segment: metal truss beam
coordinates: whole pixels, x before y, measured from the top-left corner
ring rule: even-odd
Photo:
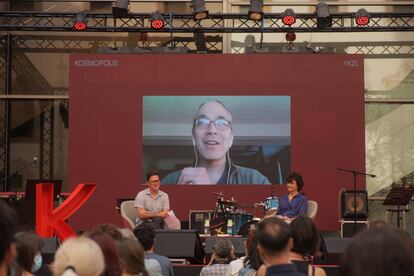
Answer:
[[[127,37],[122,37],[96,36],[92,37],[88,36],[55,36],[51,35],[47,36],[25,35],[13,37],[14,52],[33,52],[56,53],[82,52],[89,53],[95,53],[99,47],[113,47],[115,39],[117,47],[127,47],[131,42],[131,38]],[[312,52],[312,49],[320,49],[335,48],[337,53],[358,54],[364,54],[366,58],[413,58],[414,54],[414,43],[410,41],[373,41],[371,42],[315,42],[310,45],[309,43],[293,43],[293,48],[304,47],[308,47],[308,52]],[[161,46],[169,46],[174,47],[184,46],[190,48],[189,52],[197,52],[196,43],[193,37],[181,37],[176,36],[170,37],[166,40],[165,37],[150,37],[147,47],[155,47],[159,46],[158,40],[165,40]],[[218,35],[205,37],[206,49],[206,53],[222,53],[222,37]],[[245,53],[245,42],[232,41],[231,46],[233,53]],[[272,49],[281,49],[287,43],[263,43],[261,47]],[[253,46],[258,49],[261,45],[257,43]]]
[[[55,53],[68,53],[72,52],[77,53],[95,53],[99,48],[108,47],[106,48],[117,47],[128,47],[137,46],[138,42],[139,42],[137,37],[131,38],[132,37],[120,36],[113,37],[107,36],[77,36],[49,35],[45,36],[41,35],[21,35],[13,37],[14,52],[32,52]],[[173,36],[169,37],[170,36],[150,36],[148,40],[143,43],[145,43],[145,47],[151,47],[168,46],[173,47],[184,46],[189,49],[189,53],[193,52],[197,52],[197,46],[194,37],[190,36],[182,37]],[[222,36],[218,35],[206,35],[204,39],[208,53],[222,53]],[[163,41],[160,46],[159,41]]]
[[[332,14],[332,27],[318,28],[316,13],[306,13],[297,14],[296,23],[290,27],[283,24],[280,13],[275,14],[265,13],[263,22],[256,22],[248,19],[247,14],[210,14],[209,18],[201,21],[193,21],[193,14],[164,14],[165,25],[163,29],[155,31],[150,26],[150,20],[151,14],[131,14],[126,18],[115,18],[110,14],[88,13],[87,18],[87,29],[82,32],[167,32],[171,33],[188,32],[236,33],[269,33],[293,31],[297,32],[391,32],[414,31],[414,13],[370,13],[370,21],[368,25],[363,27],[357,26],[355,22],[355,13],[340,13]],[[0,30],[7,31],[74,31],[73,26],[74,13],[45,13],[23,12],[0,12]]]
[[[291,48],[290,52],[326,53],[334,49],[335,53],[358,54],[363,54],[365,58],[414,58],[414,45],[413,41],[381,41],[379,42],[320,42],[312,43],[306,42],[300,43],[300,42],[291,44]],[[255,43],[252,48],[253,48],[253,53],[255,49],[267,49],[271,52],[284,52],[288,53],[290,49],[287,49],[287,43],[262,43],[262,45]],[[232,41],[231,45],[233,53],[246,53],[246,45],[244,42]]]

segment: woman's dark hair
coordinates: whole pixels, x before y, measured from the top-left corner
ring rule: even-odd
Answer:
[[[129,239],[124,239],[120,240],[117,240],[116,243],[120,257],[121,266],[125,272],[131,275],[136,275],[142,273],[142,276],[148,276],[148,273],[145,268],[144,255],[144,251],[141,245],[137,240]]]
[[[287,183],[289,183],[295,180],[297,185],[298,191],[301,191],[304,185],[304,182],[302,177],[299,173],[295,172],[291,172],[287,177]]]
[[[249,267],[253,269],[258,270],[259,268],[263,263],[261,259],[257,248],[258,242],[257,236],[255,232],[257,231],[255,230],[251,230],[248,235],[247,241],[246,242],[247,250],[247,254],[243,262],[243,263],[245,267]]]
[[[93,240],[99,245],[103,253],[105,262],[105,269],[101,276],[119,276],[123,273],[120,265],[120,261],[119,254],[117,250],[116,246],[112,238],[108,234],[104,233],[102,234],[93,234],[89,237]]]
[[[20,268],[28,272],[31,272],[32,267],[34,263],[34,259],[35,257],[41,249],[43,245],[42,240],[35,234],[31,232],[19,232],[15,234],[16,245],[17,257],[17,261]]]
[[[292,231],[293,243],[293,247],[291,251],[298,253],[302,255],[310,255],[312,256],[316,254],[320,244],[320,236],[319,232],[314,223],[308,216],[300,215],[293,220],[290,225]]]
[[[399,234],[391,229],[383,228],[375,228],[361,233],[357,235],[348,247],[345,252],[342,259],[342,263],[339,269],[339,276],[383,276],[394,275],[392,276],[414,275],[414,247],[413,242],[405,239]]]
[[[122,239],[122,234],[117,226],[113,224],[111,224],[107,223],[109,224],[100,224],[94,227],[89,234],[89,236],[100,235],[105,233],[109,235],[114,241]]]

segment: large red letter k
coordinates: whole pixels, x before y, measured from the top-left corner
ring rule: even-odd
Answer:
[[[62,241],[72,236],[76,236],[74,230],[64,221],[67,219],[81,207],[96,189],[96,184],[78,184],[75,189],[67,199],[59,206],[55,209],[53,209],[53,183],[42,183],[36,185],[36,233],[42,237],[52,237],[54,231],[61,241]]]

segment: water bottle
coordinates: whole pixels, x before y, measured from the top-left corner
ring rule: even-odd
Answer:
[[[227,233],[228,235],[232,235],[233,233],[233,223],[232,219],[229,219],[227,222]]]
[[[204,225],[204,234],[208,235],[209,234],[209,230],[210,224],[208,217],[206,220],[205,218]]]

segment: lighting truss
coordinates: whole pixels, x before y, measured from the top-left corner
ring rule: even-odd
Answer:
[[[296,23],[289,27],[283,24],[280,14],[265,13],[263,24],[250,20],[247,14],[210,14],[207,19],[200,21],[193,21],[193,14],[167,14],[163,14],[165,21],[165,27],[157,32],[185,33],[190,32],[231,33],[256,33],[260,32],[271,33],[284,33],[288,31],[301,32],[391,32],[414,31],[414,13],[370,13],[370,23],[362,28],[355,23],[355,13],[340,13],[332,14],[332,27],[317,29],[317,17],[315,13],[307,13],[297,14]],[[73,31],[73,19],[76,13],[4,12],[0,12],[0,30],[5,31]],[[114,18],[112,14],[87,13],[86,17],[88,21],[88,28],[82,32],[153,32],[150,25],[151,13],[143,14],[133,13],[124,18]]]

